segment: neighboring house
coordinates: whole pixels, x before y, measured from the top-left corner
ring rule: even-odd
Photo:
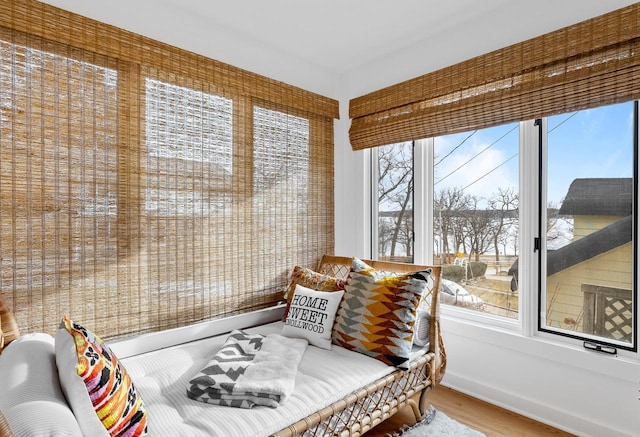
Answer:
[[[558,214],[573,217],[573,241],[556,250],[548,251],[547,264],[547,279],[546,320],[548,326],[555,326],[617,339],[630,341],[632,332],[632,315],[631,310],[633,266],[632,243],[632,208],[633,190],[631,178],[591,178],[587,179],[575,179],[571,184]],[[508,272],[517,281],[518,265],[517,260]]]
[[[558,214],[573,216],[574,228],[573,241],[561,248],[549,253],[547,263],[547,324],[631,342],[632,326],[632,282],[633,274],[632,211],[633,188],[631,178],[592,178],[573,180]]]

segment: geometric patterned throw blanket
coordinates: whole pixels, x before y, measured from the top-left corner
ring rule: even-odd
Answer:
[[[307,340],[290,338],[277,334],[262,335],[256,334],[248,334],[240,330],[234,330],[227,339],[224,345],[207,365],[188,383],[187,394],[189,398],[199,401],[218,405],[242,408],[252,408],[257,405],[275,408],[289,396],[294,388],[297,369],[308,344]]]

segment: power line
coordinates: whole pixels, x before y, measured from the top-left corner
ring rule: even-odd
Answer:
[[[518,125],[514,126],[514,127],[492,143],[483,149],[475,155],[448,174],[434,183],[436,185],[456,172],[497,143],[518,127]],[[509,158],[480,177],[465,186],[462,190],[463,191],[495,171],[517,156],[518,156],[519,152],[513,155]],[[578,114],[579,110],[570,115],[547,132],[550,133],[568,121],[573,117]],[[437,163],[441,163],[443,159],[447,157],[457,148],[462,144],[461,143]],[[463,143],[471,136],[478,131],[474,131],[471,135],[463,140]]]
[[[462,191],[466,190],[469,187],[487,176],[510,161],[514,158],[519,155],[519,151],[505,161],[480,177],[475,180],[464,187],[463,186]]]
[[[513,131],[518,128],[517,123],[515,126],[493,142],[462,164],[445,176],[436,181],[433,185],[436,185],[444,180],[468,164],[473,160],[500,141]],[[441,162],[442,160],[438,161]],[[434,168],[436,164],[435,163]]]
[[[576,111],[561,122],[557,125],[548,131],[548,133],[550,133],[566,122],[573,117],[578,114],[579,111]]]
[[[434,167],[441,163],[441,162],[449,156],[456,150],[460,147],[470,138],[476,133],[477,133],[477,130],[475,130],[470,134],[457,145],[436,163],[435,162]]]

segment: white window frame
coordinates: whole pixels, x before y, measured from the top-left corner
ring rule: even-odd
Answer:
[[[530,298],[535,298],[535,302],[529,302],[530,308],[535,308],[535,312],[528,309],[527,314],[531,317],[527,329],[523,330],[523,334],[559,344],[563,344],[582,349],[585,341],[599,344],[606,340],[593,336],[585,335],[568,336],[550,329],[542,329],[542,318],[538,318],[540,309],[541,295],[545,290],[542,283],[546,277],[546,262],[538,263],[538,252],[529,250],[526,255],[533,255],[532,259],[527,265],[527,271],[539,273],[535,278],[527,277],[528,284],[534,284],[536,289]],[[531,162],[535,162],[539,177],[531,177],[528,188],[537,190],[541,198],[540,203],[533,208],[529,214],[531,218],[544,217],[547,203],[546,191],[546,183],[548,179],[547,165],[540,165],[538,158],[537,125],[530,139],[535,140],[535,144],[530,144],[529,153],[537,156],[530,156]],[[638,339],[639,332],[637,327],[640,313],[640,291],[635,290],[633,314],[634,324],[633,349],[616,347],[616,354],[607,356],[629,358],[640,361],[640,343]],[[637,265],[640,261],[640,247],[639,236],[634,233],[633,241],[636,252],[635,256],[636,266],[633,280],[634,288],[637,287],[639,270]],[[639,103],[635,102],[634,112],[636,131],[635,143],[637,144],[640,137],[640,112],[638,108]],[[534,235],[541,239],[542,245],[547,232],[546,225],[546,220],[543,219]],[[548,162],[548,146],[547,135],[542,136],[542,162]],[[640,220],[637,213],[638,198],[639,192],[634,200],[634,220]],[[547,118],[542,118],[541,132],[548,132]],[[640,154],[636,149],[637,158],[640,162]],[[539,184],[539,178],[543,180],[544,185]],[[634,174],[634,178],[638,179],[638,174]],[[640,179],[635,183],[640,184]],[[539,211],[541,207],[544,211]],[[525,251],[521,245],[521,250]],[[521,220],[523,211],[521,211]]]
[[[539,272],[538,253],[535,249],[535,238],[541,238],[545,231],[539,224],[539,205],[546,205],[546,194],[539,191],[539,179],[541,175],[546,178],[546,167],[541,165],[538,152],[538,132],[547,132],[547,119],[543,117],[541,130],[535,124],[535,120],[522,121],[519,125],[519,230],[519,283],[520,287],[519,300],[519,314],[517,319],[512,319],[446,305],[442,305],[441,312],[443,316],[472,326],[495,329],[500,331],[538,340],[551,345],[563,346],[578,350],[584,349],[582,345],[584,340],[566,337],[558,334],[540,331],[538,324],[539,302],[538,295],[539,291],[538,282],[545,272]],[[418,264],[433,264],[433,237],[430,224],[433,220],[433,181],[432,172],[434,161],[434,138],[415,140],[414,155],[414,261]],[[377,254],[375,242],[378,235],[372,231],[377,230],[377,203],[374,191],[377,186],[376,162],[377,156],[374,148],[371,154],[371,170],[370,185],[372,212],[371,254],[374,258]],[[618,357],[640,362],[640,352],[618,349]],[[545,154],[547,149],[547,137],[543,135],[542,144]],[[636,299],[634,310],[638,315],[640,299]],[[636,244],[638,261],[640,259],[640,244]],[[637,123],[638,128],[640,136],[640,123]]]

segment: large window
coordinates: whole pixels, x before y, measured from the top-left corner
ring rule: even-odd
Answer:
[[[612,352],[615,347],[634,350],[636,342],[636,223],[638,123],[637,103],[630,102],[434,138],[413,143],[401,143],[380,147],[371,155],[377,158],[377,240],[379,257],[390,257],[390,236],[402,235],[401,202],[394,209],[383,202],[385,193],[396,187],[401,194],[392,198],[432,199],[428,213],[416,215],[415,229],[427,230],[414,236],[418,239],[430,239],[433,249],[431,254],[416,254],[416,258],[444,265],[440,302],[464,309],[468,315],[480,312],[501,320],[536,319],[538,331],[586,341],[585,346]],[[403,173],[410,182],[424,174],[433,180],[432,184],[401,185]],[[414,160],[409,151],[431,157]],[[430,220],[424,227],[419,220]]]
[[[546,202],[541,221],[545,238],[542,252],[542,266],[540,321],[541,329],[566,335],[583,337],[627,348],[634,344],[634,281],[636,260],[635,241],[636,219],[635,202],[637,167],[634,133],[637,129],[633,103],[624,103],[550,117],[547,122],[546,155],[542,153],[546,178],[540,178],[546,189]]]
[[[337,101],[63,11],[40,2],[0,2],[0,292],[14,312],[21,332],[54,332],[63,314],[110,336],[155,331],[271,306],[280,301],[293,265],[314,266],[322,255],[334,251],[333,174],[333,119],[339,113]]]
[[[441,297],[443,303],[459,306],[511,318],[518,318],[518,293],[509,274],[519,254],[518,223],[519,179],[518,158],[519,154],[518,123],[434,138],[434,161],[433,165],[434,189],[434,260],[445,267]]]
[[[517,123],[487,129],[434,138],[433,144],[434,158],[429,169],[414,168],[414,142],[407,142],[378,147],[374,152],[377,189],[374,200],[377,230],[374,234],[375,253],[379,259],[412,262],[414,242],[414,170],[423,171],[433,176],[432,226],[424,227],[433,231],[431,236],[421,235],[417,238],[433,238],[433,261],[444,266],[441,294],[441,301],[445,304],[511,318],[517,318],[519,297],[516,283],[510,273],[518,257],[519,148]],[[425,196],[424,187],[416,187],[417,195]]]

